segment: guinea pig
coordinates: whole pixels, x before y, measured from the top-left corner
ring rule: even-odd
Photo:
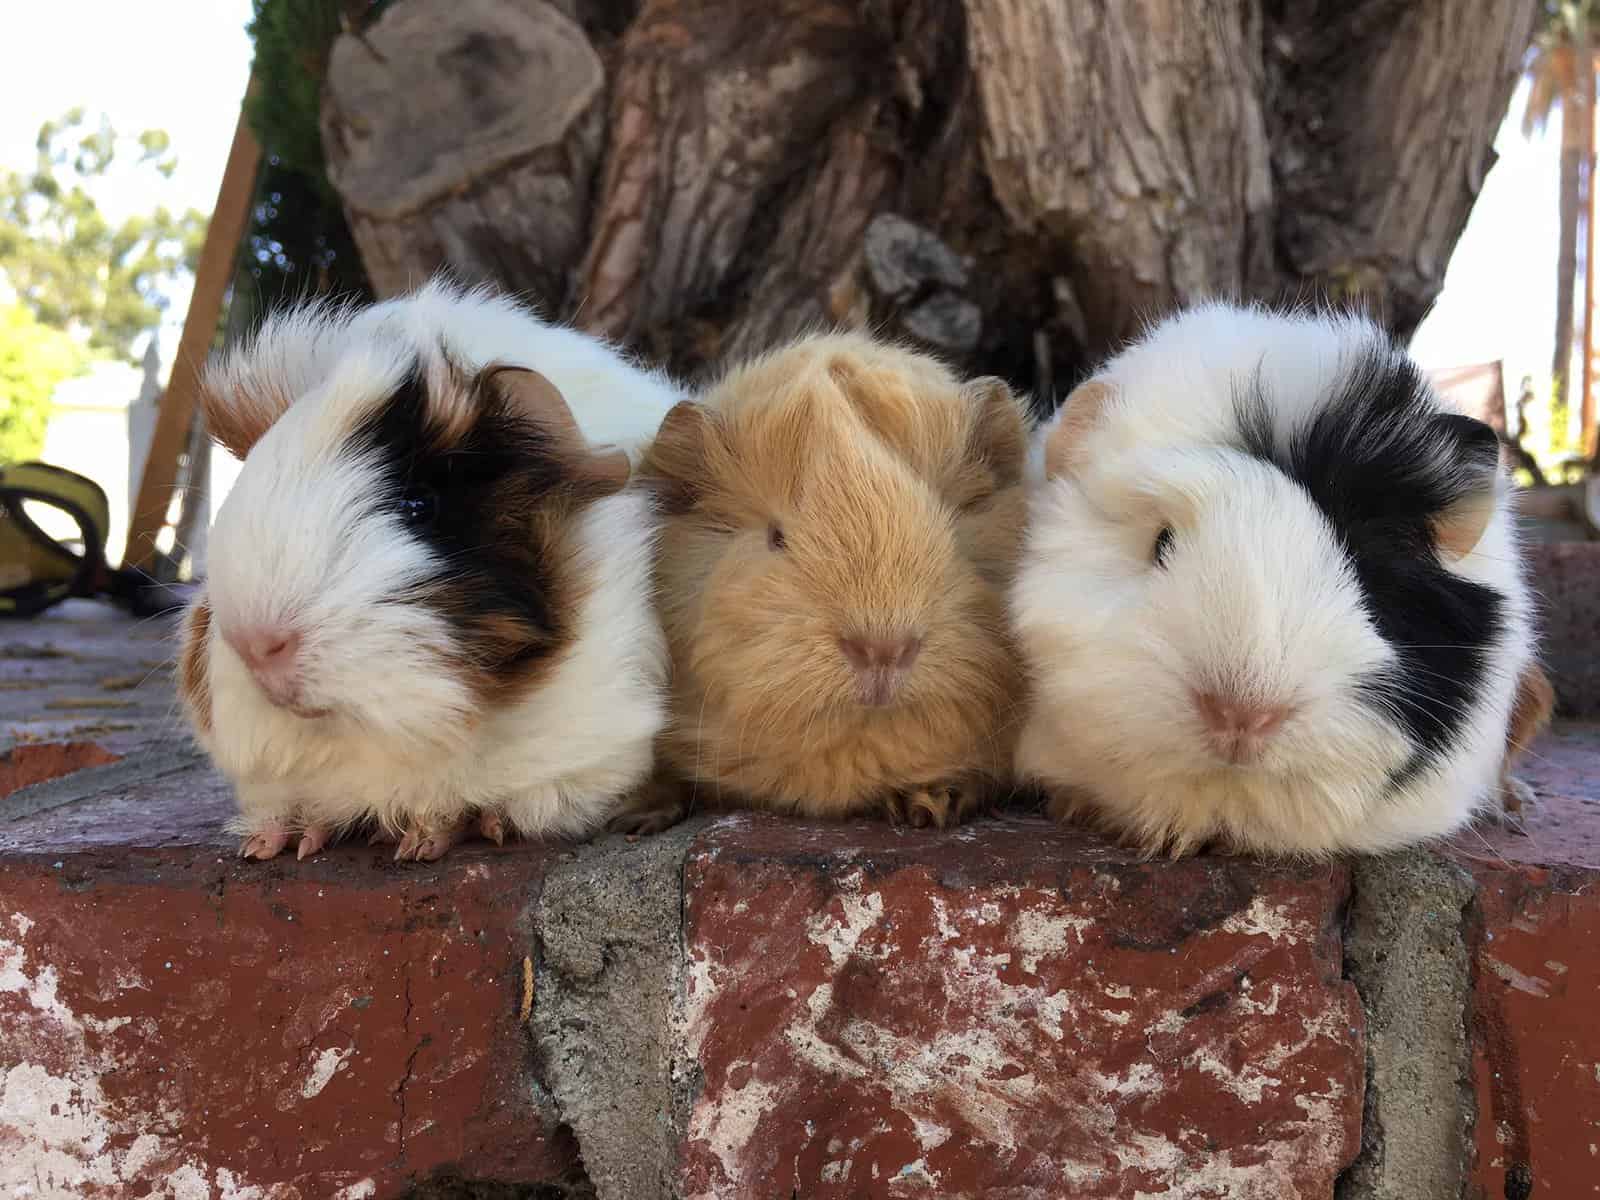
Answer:
[[[875,812],[918,825],[943,825],[966,817],[1008,775],[1020,670],[1008,633],[1005,604],[1022,532],[1027,431],[1023,408],[1004,383],[992,377],[963,383],[937,360],[858,334],[810,336],[731,370],[699,401],[675,406],[644,455],[639,472],[664,507],[656,586],[672,661],[672,718],[657,747],[670,778],[690,783],[696,800],[828,818]],[[619,820],[622,828],[654,828],[682,814],[682,790],[667,785],[645,811]]]
[[[1030,460],[1030,525],[1012,599],[1015,629],[1030,676],[1031,706],[1016,748],[1019,777],[1044,785],[1058,816],[1085,815],[1148,852],[1190,853],[1205,845],[1298,856],[1383,851],[1458,830],[1510,786],[1507,762],[1549,715],[1549,687],[1535,663],[1531,597],[1523,576],[1497,436],[1488,425],[1445,409],[1415,363],[1376,326],[1352,315],[1288,313],[1211,302],[1164,320],[1079,387],[1038,433]]]
[[[302,859],[356,824],[398,839],[397,859],[436,859],[475,825],[486,836],[581,835],[603,824],[623,794],[651,773],[654,739],[665,720],[667,653],[649,589],[656,521],[650,497],[629,483],[630,459],[682,395],[666,378],[636,368],[594,338],[545,323],[507,298],[435,280],[409,296],[362,309],[314,304],[271,316],[252,340],[211,364],[203,377],[202,402],[208,429],[244,464],[213,525],[206,583],[182,624],[179,680],[183,705],[200,742],[237,788],[242,857],[272,858],[293,840]]]

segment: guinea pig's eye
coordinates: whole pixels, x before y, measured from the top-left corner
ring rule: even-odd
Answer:
[[[772,551],[779,552],[786,549],[786,540],[782,528],[776,523],[771,523],[768,529],[767,539],[769,547]]]
[[[968,499],[961,504],[958,511],[964,515],[976,512],[983,508],[991,498],[992,494],[986,492]]]
[[[412,527],[424,527],[432,523],[437,513],[438,502],[436,494],[430,489],[422,487],[407,488],[400,498],[397,505],[398,513],[405,524]]]
[[[1171,526],[1162,526],[1155,540],[1152,551],[1152,563],[1156,566],[1160,567],[1164,566],[1174,540],[1174,534]]]

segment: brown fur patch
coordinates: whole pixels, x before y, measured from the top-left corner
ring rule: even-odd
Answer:
[[[1513,776],[1513,768],[1550,721],[1554,712],[1556,698],[1553,687],[1542,669],[1535,663],[1529,666],[1520,677],[1507,732],[1507,745],[1501,771],[1501,793],[1504,810],[1513,815],[1521,815],[1524,795],[1531,795],[1531,791]]]
[[[1006,594],[1019,548],[1024,502],[1019,482],[1027,434],[1020,406],[992,382],[964,387],[938,361],[855,334],[811,337],[732,371],[705,399],[703,410],[676,409],[642,463],[640,476],[681,502],[668,508],[656,570],[662,615],[673,657],[673,725],[659,745],[665,763],[696,784],[697,798],[837,817],[880,809],[891,794],[1007,772],[1021,677],[1006,621]],[[867,710],[857,703],[854,675],[838,646],[841,637],[890,638],[921,635],[922,651],[895,705]]]
[[[578,504],[546,503],[524,510],[518,519],[514,509],[492,535],[510,554],[526,558],[530,579],[536,571],[543,577],[544,597],[552,620],[542,626],[513,611],[480,610],[448,579],[435,586],[430,603],[450,620],[457,633],[457,671],[486,704],[502,703],[540,687],[557,670],[576,637],[576,620],[592,583],[576,561],[578,547],[572,535]]]
[[[178,661],[178,691],[190,715],[202,733],[209,733],[212,728],[212,702],[209,675],[207,647],[211,618],[211,607],[203,596],[194,602],[186,612],[180,632],[180,651]]]
[[[1515,756],[1523,753],[1548,724],[1554,712],[1556,698],[1553,687],[1544,671],[1537,665],[1530,665],[1520,677],[1508,731],[1508,755]]]
[[[254,445],[289,407],[293,398],[284,391],[278,381],[268,375],[230,372],[206,375],[200,390],[199,401],[207,432],[235,458],[243,460]]]
[[[579,560],[574,525],[587,504],[619,490],[627,480],[626,458],[588,447],[557,389],[534,371],[492,365],[470,377],[447,363],[433,363],[407,383],[352,436],[370,443],[389,464],[398,503],[430,503],[434,515],[409,531],[431,548],[448,569],[416,592],[416,598],[443,616],[454,629],[454,668],[470,689],[490,705],[536,687],[555,670],[575,635],[576,618],[590,583]]]

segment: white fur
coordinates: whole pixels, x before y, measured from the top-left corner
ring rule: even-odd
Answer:
[[[1489,677],[1466,715],[1457,747],[1398,791],[1384,786],[1413,750],[1403,733],[1355,695],[1354,680],[1395,657],[1363,610],[1360,587],[1325,518],[1299,487],[1272,468],[1227,445],[1237,442],[1234,395],[1258,371],[1280,446],[1326,402],[1345,369],[1382,341],[1381,332],[1356,318],[1306,314],[1288,316],[1212,303],[1173,317],[1109,363],[1095,378],[1113,386],[1116,396],[1082,438],[1078,469],[1046,480],[1042,449],[1062,414],[1040,429],[1030,464],[1030,532],[1013,599],[1014,622],[1033,683],[1032,709],[1016,755],[1019,774],[1086,803],[1112,825],[1148,843],[1192,848],[1215,836],[1242,847],[1299,854],[1384,850],[1455,830],[1494,797],[1517,680],[1531,659],[1530,600],[1519,566],[1507,488],[1478,547],[1451,568],[1502,595],[1508,633],[1491,652]],[[1212,754],[1190,692],[1221,689],[1297,707],[1255,767],[1231,767]],[[1166,522],[1186,541],[1167,570],[1151,566],[1153,539]]]
[[[251,450],[212,532],[207,596],[213,610],[207,645],[213,728],[200,740],[238,789],[244,830],[275,823],[344,825],[373,816],[391,827],[443,824],[475,808],[501,811],[522,834],[576,835],[594,829],[651,769],[653,738],[663,723],[667,655],[651,602],[651,568],[656,522],[648,497],[632,489],[591,504],[579,516],[578,568],[588,581],[572,644],[550,678],[502,707],[486,711],[445,661],[452,630],[427,607],[392,600],[434,567],[429,549],[403,533],[397,516],[376,506],[379,464],[350,455],[344,436],[389,395],[417,357],[436,362],[442,350],[469,371],[492,361],[536,368],[560,388],[589,442],[638,450],[681,394],[663,376],[635,369],[602,342],[547,324],[505,299],[433,282],[414,295],[365,309],[308,308],[273,319],[258,340],[212,369],[207,386],[227,389],[271,379],[295,401]],[[331,709],[327,716],[304,719],[269,703],[218,628],[290,620],[304,632],[305,707]]]

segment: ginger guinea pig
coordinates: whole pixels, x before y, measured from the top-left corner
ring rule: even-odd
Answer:
[[[934,359],[855,334],[832,334],[804,339],[732,370],[701,400],[676,406],[644,456],[639,475],[658,492],[665,513],[655,580],[672,659],[672,720],[657,747],[667,771],[690,784],[697,800],[833,818],[878,811],[922,825],[960,820],[1009,769],[1019,670],[1006,626],[1005,601],[1020,538],[1027,434],[1022,405],[999,379],[963,383]],[[670,798],[665,821],[679,814]]]
[[[1057,813],[1083,813],[1148,851],[1191,852],[1210,842],[1241,850],[1315,856],[1342,851],[1382,851],[1457,830],[1511,785],[1504,766],[1549,714],[1549,688],[1535,663],[1531,613],[1495,431],[1443,407],[1417,365],[1377,327],[1359,318],[1207,304],[1165,320],[1074,392],[1037,437],[1029,535],[1013,597],[1015,626],[1031,677],[1032,707],[1018,746],[1018,774],[1051,790]]]
[[[650,437],[680,393],[591,338],[546,323],[504,298],[435,281],[411,296],[359,310],[314,304],[271,317],[255,338],[209,367],[202,398],[210,431],[245,463],[213,525],[206,586],[183,625],[180,679],[183,704],[201,743],[237,788],[244,857],[270,858],[294,841],[302,858],[346,828],[363,823],[399,838],[398,858],[437,858],[476,824],[485,835],[580,835],[604,823],[623,793],[650,774],[653,740],[665,719],[666,650],[649,596],[655,520],[649,496],[630,488],[626,451]]]

